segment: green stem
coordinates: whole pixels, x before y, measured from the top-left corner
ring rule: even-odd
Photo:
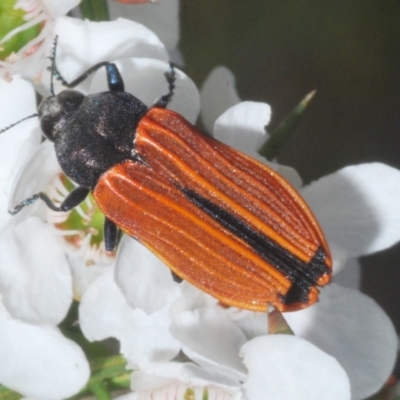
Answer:
[[[88,19],[92,21],[108,21],[110,20],[108,8],[107,0],[82,0],[80,4],[80,10],[82,14],[82,17]]]
[[[261,147],[258,151],[260,155],[271,161],[276,158],[280,151],[291,135],[300,121],[308,105],[315,94],[315,90],[306,96],[277,127],[270,137]]]
[[[70,400],[76,400],[84,398],[89,394],[94,395],[99,400],[107,400],[111,399],[111,391],[130,388],[130,372],[126,368],[127,364],[125,359],[119,355],[114,356],[97,358],[90,361],[91,372],[91,376],[86,386],[77,394],[70,398]]]
[[[268,333],[271,334],[285,334],[294,335],[294,333],[283,316],[281,312],[280,312],[276,309],[274,309],[274,310],[268,313]]]
[[[113,398],[112,397],[106,386],[103,382],[97,382],[89,385],[89,388],[91,392],[96,398],[98,400],[110,400]]]

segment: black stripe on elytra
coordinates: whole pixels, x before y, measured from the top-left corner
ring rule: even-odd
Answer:
[[[190,201],[236,236],[245,242],[264,260],[276,268],[293,283],[286,295],[280,295],[282,303],[289,305],[296,302],[307,303],[309,292],[311,287],[316,285],[317,280],[323,275],[329,273],[330,269],[325,264],[325,254],[322,248],[318,249],[313,258],[308,264],[299,259],[277,243],[265,235],[255,230],[235,215],[227,211],[190,189],[184,188],[179,188]]]

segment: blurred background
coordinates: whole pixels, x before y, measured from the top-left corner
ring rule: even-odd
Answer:
[[[347,165],[378,161],[400,168],[400,0],[372,0],[337,2],[314,0],[253,0],[249,1],[229,0],[181,0],[181,37],[180,48],[186,61],[187,73],[200,85],[215,66],[225,65],[235,74],[238,92],[241,99],[267,102],[272,106],[273,118],[268,131],[273,129],[307,93],[316,88],[317,94],[293,136],[279,156],[279,161],[296,169],[307,183]],[[387,312],[400,332],[400,244],[389,250],[362,258],[362,290],[374,298]]]

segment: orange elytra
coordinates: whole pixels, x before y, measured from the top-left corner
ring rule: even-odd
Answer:
[[[303,199],[289,183],[269,167],[218,141],[203,134],[176,112],[165,109],[174,92],[175,73],[172,65],[166,76],[170,91],[149,108],[124,90],[124,83],[115,64],[105,62],[95,65],[70,84],[64,80],[55,65],[55,45],[52,60],[52,75],[70,89],[101,67],[106,67],[109,91],[86,96],[75,90],[66,90],[56,95],[52,92],[39,106],[38,114],[44,136],[54,142],[57,158],[64,173],[78,185],[66,198],[60,206],[56,206],[46,194],[39,193],[17,205],[12,214],[40,198],[53,210],[66,211],[80,204],[91,191],[105,218],[105,241],[107,250],[115,249],[118,242],[120,229],[146,246],[168,265],[175,276],[184,279],[228,305],[256,311],[265,311],[269,302],[282,312],[306,308],[317,301],[319,292],[317,287],[327,284],[331,278],[332,261],[327,243],[315,218]]]

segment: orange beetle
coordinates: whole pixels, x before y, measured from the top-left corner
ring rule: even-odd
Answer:
[[[125,91],[123,81],[116,66],[107,62],[97,64],[73,82],[67,84],[56,68],[54,51],[52,74],[71,89],[100,67],[106,67],[109,91],[87,96],[75,90],[67,90],[45,99],[39,107],[39,115],[43,132],[46,138],[54,142],[58,161],[65,174],[80,186],[71,192],[60,206],[54,205],[45,193],[39,193],[17,205],[13,213],[40,198],[51,208],[58,211],[70,210],[84,200],[91,191],[98,205],[105,215],[105,240],[107,250],[113,250],[117,245],[120,229],[144,244],[169,266],[175,275],[188,281],[228,305],[256,311],[265,311],[269,302],[282,312],[305,308],[317,301],[319,292],[316,286],[322,286],[330,282],[332,262],[329,250],[320,227],[303,199],[282,177],[265,165],[222,143],[201,133],[181,116],[165,108],[173,94],[175,77],[173,68],[166,74],[170,91],[149,109],[139,100]]]

